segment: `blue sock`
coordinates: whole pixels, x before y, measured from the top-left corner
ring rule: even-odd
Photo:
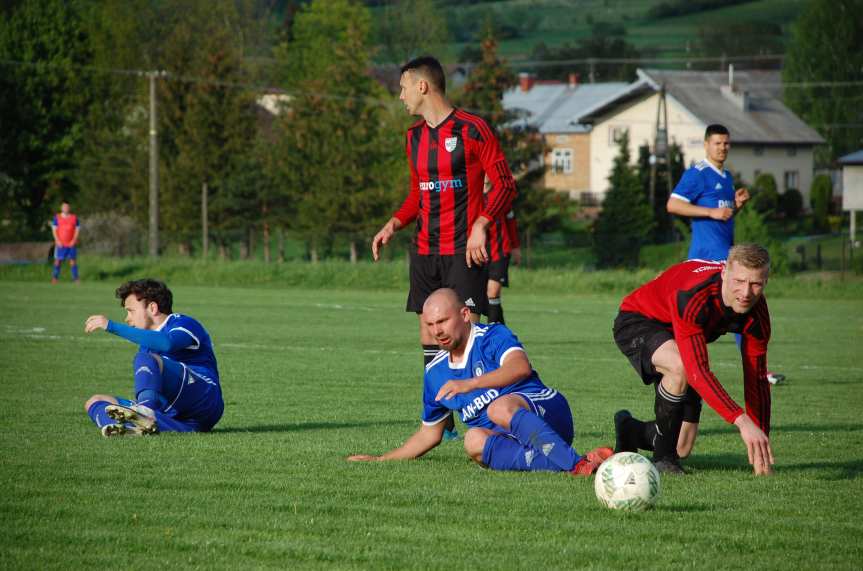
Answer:
[[[561,471],[560,467],[551,462],[547,457],[537,450],[524,445],[511,436],[503,434],[496,434],[487,438],[483,451],[482,462],[491,469],[510,471]]]
[[[58,279],[60,274],[61,267],[60,264],[56,264],[53,266],[52,273],[52,278],[54,279]]]
[[[77,264],[73,264],[75,265],[71,265],[71,271],[72,279],[77,281],[79,279],[78,268]]]
[[[133,362],[135,391],[137,403],[147,406],[154,410],[162,410],[168,403],[162,392],[162,374],[159,367],[159,363],[153,355],[146,351],[139,351],[135,356]]]
[[[542,419],[535,414],[524,409],[519,409],[513,416],[510,422],[510,431],[522,444],[531,448],[546,456],[551,463],[557,466],[559,470],[569,471],[573,468],[580,457],[568,443]]]
[[[101,429],[103,426],[117,423],[114,419],[110,418],[105,411],[105,408],[113,403],[105,401],[98,401],[89,407],[87,414],[95,424]]]

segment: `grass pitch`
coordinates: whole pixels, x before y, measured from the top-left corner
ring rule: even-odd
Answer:
[[[122,318],[110,283],[59,284],[1,282],[0,289],[0,555],[1,568],[335,568],[448,569],[571,568],[621,569],[666,568],[859,569],[863,560],[861,510],[863,506],[863,344],[863,300],[821,301],[786,298],[771,301],[774,335],[769,361],[790,380],[774,390],[774,446],[778,470],[775,478],[752,478],[737,432],[705,408],[700,439],[685,478],[663,478],[663,495],[656,509],[640,514],[615,513],[598,506],[591,482],[562,474],[494,473],[469,463],[458,442],[445,443],[420,461],[350,465],[343,458],[352,453],[380,453],[399,444],[420,424],[420,365],[416,318],[403,312],[404,293],[175,287],[175,309],[199,318],[214,337],[226,401],[226,415],[213,433],[110,440],[102,438],[83,412],[83,401],[97,391],[129,396],[134,345],[107,334],[84,335],[83,320],[94,312]],[[573,407],[579,451],[613,442],[613,412],[625,406],[641,417],[652,414],[652,392],[641,384],[611,340],[611,324],[620,296],[527,294],[517,286],[505,294],[507,316],[545,382],[565,393]],[[742,399],[739,358],[732,338],[711,345],[712,368],[736,398]]]

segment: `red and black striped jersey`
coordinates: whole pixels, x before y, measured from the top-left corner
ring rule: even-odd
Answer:
[[[766,360],[767,348],[770,337],[770,319],[766,301],[763,296],[747,314],[738,314],[724,304],[721,295],[723,263],[699,261],[695,260],[674,265],[657,277],[625,297],[620,306],[621,311],[634,312],[667,325],[673,333],[686,373],[688,382],[708,404],[730,424],[744,411],[729,395],[710,370],[706,345],[727,332],[740,333],[743,340],[741,349],[744,377],[744,395],[747,414],[765,433],[769,432],[771,402]]]
[[[411,187],[408,195],[401,207],[394,215],[404,226],[415,220],[417,229],[415,241],[418,255],[450,255],[464,252],[469,234],[474,223],[481,214],[492,222],[509,210],[516,193],[515,182],[494,133],[481,117],[456,109],[434,129],[421,119],[407,131],[406,149],[411,175]],[[483,185],[486,174],[492,183],[492,188],[484,198]]]
[[[496,219],[487,227],[488,235],[488,247],[490,259],[495,262],[503,257],[509,256],[512,250],[520,247],[517,230],[517,222],[514,211],[510,210],[505,216]]]

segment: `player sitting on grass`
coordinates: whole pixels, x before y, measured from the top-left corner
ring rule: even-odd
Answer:
[[[731,247],[726,263],[692,260],[672,266],[659,276],[624,298],[613,327],[614,340],[644,382],[655,387],[655,420],[644,422],[634,419],[625,409],[616,413],[614,421],[617,435],[616,451],[654,450],[654,462],[661,473],[684,474],[678,459],[687,457],[693,448],[698,431],[702,398],[724,419],[738,428],[756,475],[771,474],[774,461],[769,439],[771,404],[770,385],[767,379],[767,348],[770,337],[770,319],[763,291],[769,276],[769,253],[755,243]],[[728,332],[741,333],[745,410],[732,399],[710,369],[707,344]]]
[[[563,471],[582,476],[591,475],[612,452],[611,448],[598,448],[581,457],[571,446],[574,434],[572,415],[564,395],[545,386],[531,366],[522,345],[507,327],[500,324],[481,325],[471,323],[471,313],[454,290],[443,288],[431,294],[423,305],[422,320],[434,336],[441,350],[425,369],[422,426],[401,446],[380,456],[358,455],[347,458],[353,461],[413,459],[421,456],[441,443],[445,422],[456,410],[469,428],[464,437],[464,450],[476,462],[491,469],[525,471]]]
[[[92,315],[86,321],[85,330],[88,334],[101,329],[139,345],[140,349],[133,360],[135,400],[99,394],[93,396],[85,403],[85,409],[104,436],[139,435],[161,432],[208,432],[220,419],[224,409],[216,360],[209,335],[199,322],[188,316],[172,313],[172,293],[164,283],[150,279],[126,282],[115,292],[126,312],[125,325],[112,321],[101,315]]]

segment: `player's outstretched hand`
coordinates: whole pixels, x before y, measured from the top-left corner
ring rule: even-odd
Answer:
[[[769,475],[773,473],[772,466],[774,463],[774,459],[768,436],[744,413],[734,422],[738,427],[742,439],[747,446],[748,458],[749,462],[753,467],[755,475]]]
[[[380,256],[380,248],[388,243],[392,237],[399,228],[400,224],[397,219],[392,218],[384,225],[374,237],[371,246],[374,261],[378,261]]]
[[[106,316],[102,315],[91,315],[85,322],[85,333],[91,333],[99,329],[107,329],[108,324],[108,320]]]
[[[356,462],[367,461],[376,461],[380,460],[380,456],[366,455],[354,455],[347,457],[348,461]]]
[[[439,401],[443,399],[450,399],[459,394],[469,392],[472,388],[469,383],[469,381],[457,380],[449,380],[444,384],[436,395],[435,400]]]
[[[714,208],[710,210],[710,218],[721,221],[726,221],[733,217],[734,211],[729,208],[719,207],[721,208]]]

